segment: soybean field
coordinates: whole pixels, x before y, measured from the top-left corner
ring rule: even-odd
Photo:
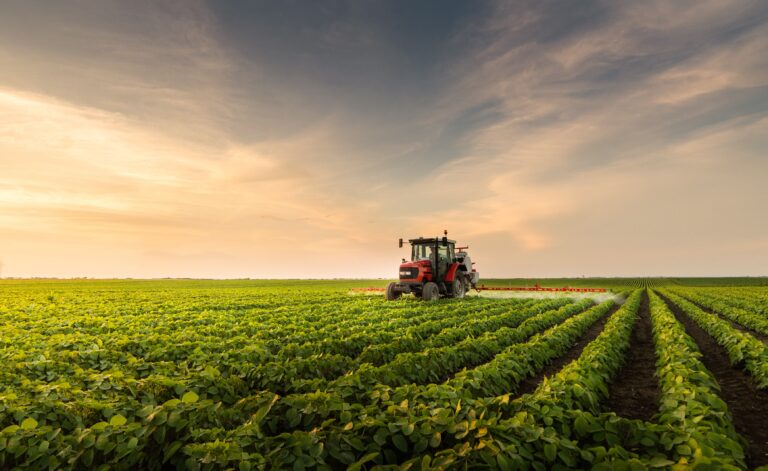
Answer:
[[[573,469],[756,469],[768,463],[768,290],[759,279],[732,280],[682,279],[632,280],[585,280],[610,288],[612,295],[601,299],[568,296],[491,298],[480,295],[424,303],[410,296],[388,303],[382,295],[353,294],[352,288],[371,285],[365,281],[43,280],[0,280],[0,469],[338,469],[361,470],[499,469],[522,470]]]

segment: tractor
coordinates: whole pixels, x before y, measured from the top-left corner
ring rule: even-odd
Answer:
[[[409,262],[403,259],[399,269],[399,282],[391,282],[386,289],[386,300],[395,300],[399,298],[405,293],[413,293],[415,297],[427,301],[435,300],[441,297],[456,298],[463,298],[470,288],[475,288],[479,278],[479,273],[472,267],[473,263],[466,251],[467,247],[455,247],[456,242],[447,238],[447,231],[444,231],[444,237],[409,239],[411,247],[411,258]],[[403,248],[403,239],[399,239],[399,247]]]

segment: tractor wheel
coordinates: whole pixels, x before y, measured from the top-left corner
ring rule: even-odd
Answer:
[[[390,301],[396,300],[400,298],[402,294],[400,291],[396,290],[396,283],[392,282],[387,286],[386,291],[386,298],[389,302]]]
[[[452,297],[457,298],[463,298],[466,293],[466,285],[463,280],[458,278],[453,281],[452,288]]]
[[[432,282],[428,282],[424,284],[422,292],[422,299],[425,301],[430,301],[435,300],[439,298],[439,289],[436,283]]]

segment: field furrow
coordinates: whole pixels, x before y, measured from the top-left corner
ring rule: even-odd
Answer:
[[[656,376],[656,353],[654,348],[648,296],[644,294],[638,313],[638,320],[633,329],[630,346],[625,363],[622,367],[616,379],[611,382],[608,397],[602,410],[611,411],[623,417],[648,421],[658,412],[660,394],[658,380]]]

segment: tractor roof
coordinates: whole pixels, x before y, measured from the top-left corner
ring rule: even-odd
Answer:
[[[425,238],[421,237],[417,239],[409,239],[409,243],[414,244],[433,244],[437,243],[439,244],[443,244],[444,238],[440,237],[441,238]],[[447,243],[454,244],[456,243],[456,240],[446,239]]]

